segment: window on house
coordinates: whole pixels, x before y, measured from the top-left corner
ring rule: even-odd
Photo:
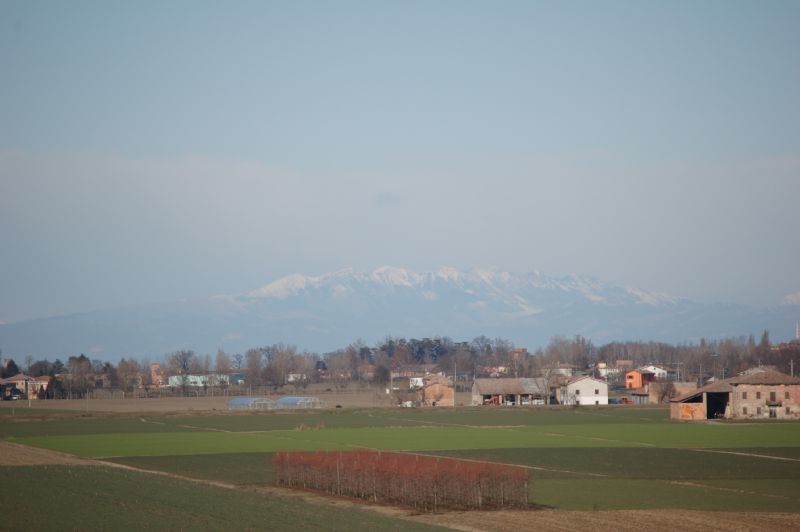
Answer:
[[[595,405],[599,405],[599,401],[595,401]]]
[[[744,391],[742,393],[742,399],[747,399],[747,393],[748,392]]]
[[[762,411],[761,407],[757,407],[756,413],[757,415],[761,415],[761,409]]]
[[[785,412],[788,416],[791,412],[790,407],[786,406],[788,407],[785,407]]]
[[[771,391],[770,394],[770,400],[771,402],[775,402],[776,400],[776,393],[775,391]]]
[[[756,393],[756,399],[761,399],[761,392],[759,391],[757,392]]]
[[[748,414],[748,410],[747,407],[743,407],[742,410],[743,415],[747,415]]]
[[[785,391],[784,396],[785,399],[789,399],[789,392],[787,391]]]
[[[580,395],[580,390],[578,389],[575,390],[575,395]]]
[[[595,395],[599,395],[599,389],[595,389]]]

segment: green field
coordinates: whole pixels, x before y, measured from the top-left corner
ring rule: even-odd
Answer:
[[[111,468],[51,466],[2,467],[7,480],[13,479],[15,489],[4,492],[0,504],[2,519],[0,530],[123,530],[127,529],[182,530],[325,530],[357,531],[392,530],[432,531],[438,528],[382,516],[372,512],[355,511],[326,505],[314,505],[292,498],[221,488],[142,473]]]
[[[530,503],[540,506],[574,510],[668,508],[725,511],[800,511],[800,424],[788,422],[768,423],[683,423],[669,421],[666,408],[532,409],[379,410],[192,416],[122,416],[11,420],[0,423],[0,437],[10,441],[87,457],[101,458],[142,469],[166,472],[184,477],[224,482],[244,489],[272,484],[271,453],[280,450],[340,450],[364,448],[408,451],[522,465],[531,470]],[[82,475],[95,475],[94,485],[105,485],[104,474],[79,468]],[[155,485],[165,479],[145,475],[139,482]],[[124,483],[118,470],[106,482]],[[69,475],[74,468],[54,468],[57,475]],[[30,468],[8,468],[15,477]],[[204,485],[206,491],[222,489]]]

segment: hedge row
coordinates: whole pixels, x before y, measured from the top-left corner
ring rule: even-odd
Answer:
[[[410,506],[420,511],[434,512],[440,509],[482,509],[526,506],[528,495],[528,471],[520,467],[394,452],[368,451],[330,452],[321,451],[313,453],[293,452],[279,452],[272,457],[277,485],[306,489],[382,503]]]

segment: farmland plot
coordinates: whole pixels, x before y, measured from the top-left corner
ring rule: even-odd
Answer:
[[[272,453],[285,451],[350,450],[393,450],[523,466],[530,472],[529,504],[561,511],[607,512],[665,509],[725,512],[790,512],[792,516],[776,520],[800,525],[800,455],[800,423],[677,423],[668,421],[666,409],[638,408],[520,409],[464,409],[438,410],[377,410],[229,415],[145,415],[36,420],[0,424],[0,436],[14,442],[90,458],[98,457],[128,466],[249,489],[273,485]],[[465,520],[465,526],[474,526],[481,519]]]

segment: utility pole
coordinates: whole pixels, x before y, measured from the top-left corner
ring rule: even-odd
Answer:
[[[717,359],[719,356],[719,354],[718,353],[714,353],[710,356],[712,357],[714,362],[713,369],[713,375],[712,375],[716,382],[716,367]]]
[[[454,361],[454,382],[453,380],[454,388],[453,406],[455,409],[456,403],[457,381],[457,364],[455,360]]]

